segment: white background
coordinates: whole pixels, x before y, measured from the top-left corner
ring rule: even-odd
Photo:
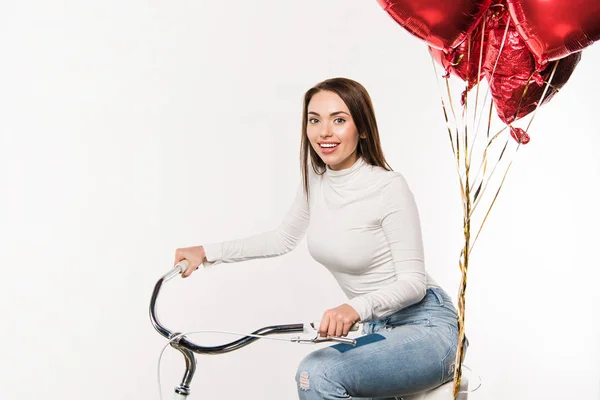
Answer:
[[[172,266],[174,248],[236,238],[275,228],[290,204],[300,177],[298,165],[302,95],[310,86],[328,77],[345,76],[362,82],[373,97],[388,162],[407,177],[420,207],[429,273],[455,298],[460,277],[457,262],[462,240],[462,211],[457,178],[440,103],[440,93],[426,45],[397,26],[375,1],[344,0],[310,1],[61,1],[2,2],[0,13],[0,240],[1,286],[0,398],[158,399],[156,372],[158,354],[166,341],[151,327],[147,308],[155,281]],[[539,111],[530,130],[532,142],[521,148],[471,258],[467,293],[467,330],[471,343],[466,362],[483,380],[483,386],[471,399],[600,399],[600,317],[597,309],[600,182],[598,109],[600,44],[584,50],[583,59],[563,91]],[[195,273],[190,280],[173,279],[165,288],[159,308],[163,323],[175,330],[225,329],[245,332],[270,324],[305,322],[345,300],[328,272],[309,257],[304,240],[296,251],[280,258],[225,265]],[[265,340],[239,351],[219,357],[201,357],[192,392],[197,399],[294,399],[297,362],[314,347]],[[183,359],[171,349],[163,359],[162,380],[167,398],[183,372]],[[235,337],[220,335],[191,335],[194,341],[215,344]]]

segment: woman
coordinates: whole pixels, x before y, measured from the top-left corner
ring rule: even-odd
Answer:
[[[371,99],[364,87],[355,81],[343,78],[335,78],[321,82],[306,92],[304,99],[301,147],[302,183],[291,208],[276,230],[234,241],[177,249],[174,263],[186,258],[190,264],[182,276],[187,277],[202,263],[227,263],[282,255],[292,250],[306,233],[308,249],[313,258],[330,270],[349,300],[345,303],[324,313],[318,330],[321,336],[346,336],[354,323],[361,321],[366,335],[358,339],[357,347],[340,344],[320,349],[310,354],[301,362],[296,376],[299,398],[303,400],[366,398],[388,399],[430,389],[452,379],[458,336],[455,309],[450,298],[425,272],[420,223],[414,198],[403,176],[391,169],[384,158]]]

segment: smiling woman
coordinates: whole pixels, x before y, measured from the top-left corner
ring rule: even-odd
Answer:
[[[326,166],[332,170],[338,170],[350,167],[358,158],[362,157],[370,164],[379,166],[391,172],[391,168],[383,156],[374,109],[371,99],[366,89],[358,82],[343,78],[332,78],[319,83],[306,92],[304,99],[302,135],[301,142],[301,162],[305,190],[308,194],[308,168],[307,164],[309,156],[315,173],[321,174],[325,172]]]
[[[342,99],[335,92],[321,91],[314,95],[310,101],[308,115],[307,136],[313,148],[327,165],[333,170],[340,170],[350,167],[357,159],[357,145],[359,140],[359,134],[349,111]],[[361,134],[360,139],[365,139],[367,135]]]
[[[450,298],[425,270],[420,221],[414,197],[402,174],[393,171],[384,158],[371,99],[362,84],[346,78],[335,78],[320,82],[304,95],[301,149],[301,163],[303,175],[295,200],[282,222],[275,230],[241,239],[176,250],[175,264],[184,259],[190,263],[183,276],[189,276],[200,263],[229,263],[283,255],[294,249],[306,233],[308,249],[313,258],[328,269],[348,298],[347,302],[324,312],[319,325],[319,335],[335,337],[346,336],[357,321],[362,322],[365,336],[356,347],[348,349],[336,345],[315,351],[302,360],[296,374],[298,395],[301,400],[368,398],[389,399],[432,389],[452,380],[457,347],[457,314]]]

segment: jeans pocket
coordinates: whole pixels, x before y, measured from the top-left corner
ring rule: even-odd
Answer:
[[[449,343],[448,350],[442,358],[440,363],[441,373],[441,383],[444,383],[452,379],[454,375],[455,363],[457,348],[457,339],[452,332],[452,328],[448,327],[448,335]]]
[[[444,306],[445,302],[445,301],[441,292],[439,291],[442,290],[436,287],[432,287],[428,289],[434,296],[435,299],[438,305],[443,306]]]
[[[445,383],[452,379],[453,379],[455,366],[456,346],[452,346],[444,357],[441,361],[440,365],[441,369],[441,383]]]

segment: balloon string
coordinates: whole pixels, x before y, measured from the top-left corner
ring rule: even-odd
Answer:
[[[498,159],[487,178],[487,179],[482,178],[480,182],[478,187],[479,188],[472,210],[472,214],[474,213],[482,198],[491,180],[494,175],[497,168],[504,155],[509,142],[507,139]],[[494,137],[496,138],[506,128],[505,128]]]
[[[502,180],[498,189],[495,194],[491,204],[487,211],[482,223],[474,240],[469,251],[470,252],[473,248],[478,238],[489,215],[492,208],[505,181],[507,174],[511,167],[514,160],[511,160],[506,170]],[[534,112],[529,122],[525,131],[526,132],[528,131],[535,116],[535,114],[539,108],[545,96],[556,71],[558,64],[560,60],[557,60],[554,66],[550,76]],[[520,147],[521,143],[518,143],[515,153],[517,152]],[[523,96],[524,97],[526,91],[529,84],[529,82],[524,91]],[[476,202],[474,210],[477,205]],[[518,110],[517,113],[518,116]],[[486,185],[487,188],[487,182]]]
[[[449,121],[447,107],[442,95],[442,103],[452,147],[457,163],[457,170],[460,176],[461,194],[464,209],[463,224],[464,245],[460,253],[459,264],[461,275],[458,297],[458,316],[457,320],[459,331],[458,344],[455,362],[454,381],[454,398],[459,394],[462,375],[462,361],[466,339],[465,332],[465,299],[467,284],[467,275],[471,253],[485,225],[503,187],[521,143],[518,144],[512,158],[505,170],[500,183],[478,228],[476,235],[472,237],[472,218],[504,157],[510,140],[505,141],[499,156],[490,171],[488,167],[490,150],[492,145],[499,136],[508,126],[505,127],[490,138],[493,109],[493,102],[490,103],[486,136],[487,142],[483,150],[482,160],[474,180],[471,180],[471,167],[473,155],[482,120],[483,110],[479,110],[479,88],[483,57],[483,46],[480,47],[480,56],[478,65],[477,86],[472,120],[474,133],[471,143],[469,140],[468,113],[468,94],[470,75],[472,42],[469,34],[467,50],[467,66],[466,87],[462,112],[461,116],[464,124],[463,140],[464,154],[461,150],[460,135],[458,131],[457,120],[448,77],[446,77],[446,90],[451,113],[455,120],[456,138],[453,137]],[[509,19],[506,25],[499,51],[492,69],[491,76],[494,76],[507,39],[509,27],[511,23]],[[540,99],[526,129],[527,132],[546,94],[557,68],[556,63]],[[517,110],[517,116],[533,76],[531,75],[522,95]],[[482,44],[485,36],[485,17],[482,22]],[[485,108],[490,91],[489,85],[483,103]],[[462,160],[464,163],[464,176],[460,173]]]
[[[513,152],[513,158],[510,162],[504,174],[501,182],[488,209],[470,248],[469,253],[471,252],[478,238],[489,215],[494,204],[503,185],[509,170],[514,160],[514,158],[520,146],[520,142],[516,149],[514,154]],[[496,169],[500,163],[506,151],[509,141],[508,139],[504,145],[499,157],[487,179],[485,179],[485,183],[483,187],[479,193],[474,205],[472,209],[472,213],[474,213],[482,198],[491,180],[495,173]],[[498,137],[501,132],[505,130],[509,126],[506,126],[496,134],[492,140]],[[483,177],[480,185],[483,184],[484,179]],[[488,143],[488,147],[489,145],[492,143]],[[487,146],[486,149],[487,152]]]
[[[515,112],[513,116],[513,121],[517,119],[527,92],[531,83],[533,77],[536,71],[535,71],[530,74],[530,75],[524,88],[520,98],[519,103]]]
[[[463,201],[464,215],[468,216],[469,196],[467,191],[460,175],[460,150],[459,133],[457,128],[456,117],[450,89],[448,77],[445,77],[446,89],[448,96],[448,102],[450,110],[454,119],[454,128],[456,131],[456,147],[453,135],[453,129],[450,124],[449,115],[439,78],[435,61],[432,56],[432,61],[437,82],[442,94],[440,97],[453,153],[456,158],[456,167],[461,189],[461,196]],[[457,353],[457,359],[462,361],[462,350],[465,342],[464,325],[464,311],[466,283],[466,269],[461,259],[459,265],[462,275],[458,303],[459,313],[458,317],[459,335],[459,347]],[[460,382],[462,375],[462,362],[456,364],[454,379],[454,398],[460,393]],[[470,223],[467,218],[464,218],[463,226],[465,232],[470,232],[468,227]]]
[[[463,225],[464,245],[459,258],[459,266],[461,273],[461,281],[459,286],[458,299],[458,316],[457,321],[459,332],[458,343],[455,362],[454,381],[454,388],[453,393],[455,400],[459,393],[462,375],[462,362],[466,338],[465,335],[465,313],[467,278],[471,246],[471,226],[472,208],[470,178],[470,166],[472,159],[473,151],[469,155],[467,122],[464,114],[468,115],[468,93],[464,98],[463,118],[465,123],[464,132],[465,147],[464,162],[465,169],[464,174],[464,189],[462,193],[463,197],[464,211]],[[499,53],[494,65],[492,72],[492,76],[496,68],[507,37],[509,23],[507,25],[504,34]],[[481,121],[481,115],[473,139],[473,147],[475,144]],[[488,86],[483,104],[485,104],[490,90]],[[468,55],[470,58],[470,35],[469,37]],[[491,112],[488,119],[488,126],[491,125]],[[487,165],[487,157],[484,157],[483,165]],[[477,109],[475,109],[474,122],[477,118]],[[463,179],[460,179],[462,185]]]
[[[456,169],[460,184],[461,196],[464,200],[464,188],[461,178],[460,173],[460,152],[458,148],[459,144],[458,139],[457,139],[455,148],[453,132],[452,134],[453,129],[450,123],[449,116],[444,98],[442,86],[440,82],[437,67],[433,55],[431,58],[437,83],[441,93],[442,93],[440,97],[445,120],[447,128],[449,135],[450,142],[453,153],[456,158]],[[452,113],[454,117],[454,126],[456,130],[456,136],[458,137],[458,131],[456,127],[456,118],[453,108]],[[448,79],[446,76],[446,86],[448,86]],[[463,202],[463,209],[464,207],[464,201]],[[452,104],[451,100],[449,104]],[[450,93],[448,90],[448,94]]]
[[[482,182],[492,177],[490,176],[486,176],[488,169],[487,170],[488,160],[488,150],[501,133],[509,127],[507,125],[499,131],[490,139],[488,139],[487,144],[484,150],[484,155],[476,175],[474,182]],[[490,104],[490,112],[487,117],[491,120],[492,112],[493,108],[493,104]],[[489,138],[490,125],[488,125],[488,131],[487,135]],[[476,196],[479,197],[484,193],[476,193]],[[483,170],[483,176],[481,174]]]
[[[473,147],[475,143],[478,135],[479,130],[479,126],[476,126],[476,122],[478,113],[479,95],[479,88],[481,73],[483,66],[483,48],[484,40],[486,32],[486,19],[484,15],[481,24],[481,37],[479,53],[479,58],[477,76],[477,80],[475,98],[475,103],[473,117],[473,130],[475,133],[473,140]],[[465,92],[465,97],[469,96],[468,95],[468,91],[469,87],[468,83],[470,67],[471,42],[469,42],[468,51],[467,78],[467,86]],[[482,108],[484,107],[487,100],[487,92],[483,104]],[[469,163],[473,162],[470,158]]]
[[[513,158],[510,162],[505,172],[502,180],[487,211],[480,227],[470,248],[469,252],[471,252],[480,234],[487,219],[505,181],[505,180],[514,160]],[[561,60],[557,60],[554,66],[550,76],[546,84],[543,92],[539,100],[532,116],[526,128],[525,132],[527,132],[529,129],[537,111],[541,105],[557,69],[559,61]],[[522,99],[524,97],[526,92],[529,85],[529,81],[523,93]],[[521,143],[518,143],[515,153],[517,152],[520,147]],[[477,201],[472,211],[474,211],[477,206],[478,202]],[[486,187],[489,182],[489,178],[485,186]],[[500,159],[504,151],[503,149]],[[518,109],[516,114],[518,116]],[[493,176],[493,170],[492,173]]]
[[[474,113],[472,122],[475,133],[471,142],[469,138],[469,125],[468,89],[466,92],[462,112],[463,131],[462,138],[458,127],[458,120],[451,89],[448,74],[445,77],[445,91],[442,87],[435,60],[432,55],[432,62],[438,85],[441,90],[441,102],[453,154],[455,158],[457,171],[459,178],[463,208],[463,226],[464,244],[459,257],[459,266],[461,273],[461,279],[458,296],[458,313],[457,320],[459,333],[454,375],[454,398],[459,394],[462,375],[462,362],[466,340],[465,331],[465,313],[467,278],[470,254],[473,247],[472,238],[472,218],[475,207],[481,200],[481,195],[487,187],[504,154],[506,145],[488,177],[488,158],[490,148],[502,131],[498,132],[490,140],[491,120],[493,105],[491,101],[488,116],[487,133],[482,162],[476,175],[476,179],[472,180],[471,164],[479,130],[484,112],[479,116],[479,86],[483,60],[483,46],[481,46],[479,59]],[[507,24],[499,51],[492,72],[494,74],[507,38],[508,28]],[[472,43],[470,34],[468,38],[467,57],[470,67],[471,49]],[[486,106],[490,91],[488,86],[482,105]],[[482,21],[482,42],[485,34],[485,21]],[[467,72],[467,89],[469,88],[469,72]],[[464,177],[460,172],[464,166]],[[483,176],[479,182],[481,171],[483,171]],[[472,189],[476,188],[474,197]],[[478,233],[480,234],[483,222]]]
[[[480,172],[483,171],[483,175],[474,196],[474,201],[478,202],[477,201],[478,197],[481,193],[480,192],[487,170],[488,161],[487,158],[488,154],[488,150],[493,142],[505,128],[504,128],[499,132],[490,140],[491,120],[493,111],[493,103],[490,103],[489,111],[488,116],[488,124],[487,128],[486,133],[487,144],[484,149],[482,162],[477,172],[474,182],[477,182],[480,178]],[[477,203],[473,206],[476,207]]]
[[[540,99],[537,104],[536,108],[533,113],[531,118],[525,130],[526,134],[527,133],[536,115],[538,110],[540,107],[545,96],[559,64],[560,60],[557,60],[554,66],[550,76],[547,82],[546,83],[545,87]]]
[[[451,144],[453,154],[456,156],[457,154],[457,149],[455,149],[453,136],[452,131],[452,127],[451,127],[443,95],[441,95],[440,98],[442,105],[442,107],[447,128]],[[432,55],[431,57],[435,75],[441,92],[441,85],[439,81],[438,73],[435,61]]]
[[[477,182],[480,178],[480,173],[483,171],[480,184],[478,187],[482,187],[481,185],[486,179],[487,165],[488,161],[487,157],[488,149],[493,141],[498,135],[497,133],[490,141],[489,137],[491,126],[491,121],[493,105],[493,101],[491,101],[488,117],[487,135],[488,143],[484,151],[483,157],[473,182]],[[492,69],[491,76],[493,77],[498,64],[507,39],[508,31],[510,24],[510,18],[506,25],[502,40],[500,44],[500,48]],[[481,112],[473,140],[473,146],[478,135],[483,114]],[[488,96],[490,92],[490,87],[488,84],[483,104],[486,104]],[[480,198],[485,191],[477,190],[475,192],[475,196]],[[485,27],[482,32],[482,40],[481,53],[483,53],[483,40],[485,32]],[[479,65],[482,66],[482,55],[481,55]],[[505,7],[501,4],[497,4],[496,7]],[[474,117],[475,119],[477,116],[477,111],[476,109]],[[493,169],[495,171],[495,165]]]
[[[511,160],[504,174],[501,182],[488,209],[482,222],[470,248],[469,253],[471,252],[477,240],[490,213],[492,208],[496,201],[501,189],[502,189],[503,185],[514,160]],[[516,153],[520,147],[519,143],[514,153]]]
[[[468,185],[468,180],[470,160],[471,156],[469,154],[468,128],[468,122],[467,124],[468,114],[468,96],[466,93],[464,97],[464,101],[461,118],[462,117],[464,133],[464,144],[465,152],[464,157],[466,180],[466,185]],[[467,48],[467,63],[470,59],[471,39],[471,35],[469,34],[467,38],[468,45]],[[468,74],[467,77],[467,90],[468,88]]]
[[[486,25],[486,19],[484,16],[481,23],[482,28],[481,29],[481,33],[479,57],[477,76],[476,92],[475,101],[475,109],[476,111],[478,106],[479,92],[479,86],[481,74],[483,63],[483,53]],[[473,120],[473,128],[477,135],[477,131],[475,130],[476,126],[475,127],[477,113],[474,113]],[[474,142],[476,137],[475,135]]]
[[[537,103],[536,107],[532,116],[525,131],[526,133],[531,124],[539,107],[540,107],[544,99],[547,92],[548,88],[553,86],[550,84],[557,69],[560,60],[556,60],[554,63],[553,69],[550,76],[548,81],[547,81],[544,89],[539,101]],[[522,94],[516,111],[513,117],[515,120],[517,119],[524,99],[531,83],[534,74],[538,71],[534,71],[529,77]]]
[[[508,33],[509,28],[511,19],[509,18],[506,25],[501,44],[498,54],[498,57],[497,57],[492,70],[491,75],[493,76],[499,62],[500,56],[504,47]]]
[[[510,24],[510,18],[506,25],[502,40],[500,46],[499,51],[490,75],[493,77],[501,56],[503,50],[505,46],[506,41]],[[488,97],[490,93],[490,85],[488,85],[484,98],[484,104],[486,104]],[[482,115],[480,115],[477,125],[476,132],[478,132],[481,124]],[[498,5],[503,7],[503,5]]]
[[[465,242],[459,261],[459,266],[461,273],[461,280],[458,293],[458,315],[457,319],[458,329],[458,343],[455,361],[455,367],[453,380],[454,386],[453,393],[454,399],[459,395],[462,375],[462,363],[465,343],[466,339],[465,334],[465,298],[467,283],[467,275],[469,263],[469,256],[470,230],[471,222],[468,216],[470,213],[470,198],[468,177],[465,186],[465,196],[464,200],[466,204],[466,212],[463,219],[463,230]]]
[[[453,381],[454,386],[453,395],[455,399],[459,395],[462,376],[462,363],[466,339],[464,326],[465,324],[465,306],[466,302],[465,298],[467,283],[467,276],[469,261],[469,257],[471,218],[471,208],[470,163],[468,129],[468,95],[465,93],[462,114],[462,120],[464,124],[464,166],[465,170],[464,183],[464,188],[462,192],[464,213],[463,211],[463,223],[464,245],[461,258],[459,260],[459,268],[461,272],[461,280],[458,293],[458,313],[457,317],[458,333],[458,340]],[[467,54],[470,61],[471,34],[468,39]],[[449,83],[447,78],[448,93],[450,97]],[[467,76],[467,90],[468,88],[468,74]],[[464,180],[460,179],[462,186]]]
[[[452,99],[451,92],[449,82],[449,77],[446,77],[445,80],[448,97],[449,107],[452,113],[455,122],[456,136],[455,141],[456,139],[456,150],[457,150],[456,154],[458,167],[460,167],[460,145],[458,127],[457,119],[453,102],[452,103]],[[461,177],[461,181],[462,183],[462,179]]]
[[[483,61],[483,45],[480,45],[480,54],[477,80],[478,78],[477,84],[475,104],[473,119],[473,128],[475,132],[472,144],[474,148],[479,132],[479,127],[475,125],[479,110],[478,105],[480,77]],[[484,176],[487,169],[487,150],[489,146],[489,143],[484,150],[483,158],[473,182],[477,182],[483,166]],[[482,27],[482,34],[481,43],[483,44],[483,42],[485,31],[485,18],[483,18]],[[491,127],[490,118],[488,118],[487,134],[486,136],[489,142],[489,135]],[[483,103],[481,112],[483,113],[483,108],[487,100],[487,92]],[[472,161],[473,151],[472,150],[469,162],[471,165]],[[474,196],[477,197],[480,191],[476,189]],[[491,115],[493,103],[490,101],[490,113]],[[469,53],[470,51],[470,45],[469,47]]]

